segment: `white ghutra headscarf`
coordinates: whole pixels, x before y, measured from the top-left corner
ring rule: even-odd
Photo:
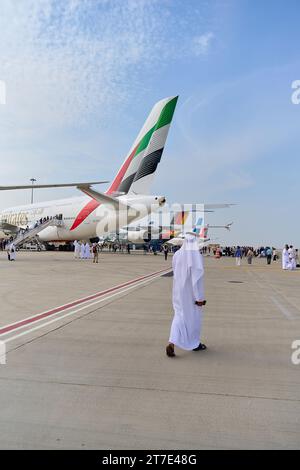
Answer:
[[[186,278],[190,273],[192,280],[193,287],[199,282],[199,280],[203,278],[204,273],[203,258],[199,250],[197,235],[191,233],[187,233],[182,246],[175,254],[176,258],[176,270],[182,279]],[[203,286],[201,290],[204,291]]]

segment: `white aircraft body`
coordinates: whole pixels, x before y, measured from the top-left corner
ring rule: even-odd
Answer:
[[[184,239],[184,234],[189,231],[197,232],[199,242],[208,242],[208,232],[209,228],[221,228],[230,230],[232,223],[229,223],[225,225],[212,225],[208,224],[204,225],[203,221],[203,217],[200,217],[195,225],[192,225],[192,212],[183,210],[172,213],[169,225],[158,225],[152,222],[145,226],[133,224],[123,227],[118,234],[112,234],[111,241],[128,242],[138,244],[142,244],[157,240],[176,246],[182,244]],[[226,205],[222,204],[215,205],[209,204],[201,204],[203,207],[203,213],[207,211],[211,212],[210,207],[218,208],[229,207],[230,203]]]
[[[49,226],[39,232],[40,241],[60,241],[87,240],[113,231],[133,221],[141,219],[151,212],[164,205],[166,197],[149,195],[151,183],[162,155],[178,97],[177,96],[164,99],[155,104],[117,174],[109,188],[105,193],[99,192],[92,188],[92,183],[76,183],[61,185],[35,185],[36,188],[75,186],[84,193],[84,196],[55,200],[10,208],[0,212],[0,230],[5,233],[12,233],[20,228],[33,227],[38,220],[59,215],[63,223],[59,226]],[[0,186],[0,190],[21,189],[29,189],[33,186]]]

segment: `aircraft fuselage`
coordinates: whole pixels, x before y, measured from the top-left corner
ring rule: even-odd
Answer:
[[[62,215],[63,224],[62,227],[51,226],[46,228],[39,233],[39,239],[42,241],[62,241],[83,240],[105,235],[129,223],[142,218],[149,213],[158,209],[162,205],[160,196],[154,196],[140,195],[134,196],[126,195],[117,198],[120,203],[120,210],[117,210],[108,204],[100,203],[87,196],[69,198],[14,207],[4,210],[0,214],[0,226],[4,223],[17,226],[21,228],[32,227],[38,220],[58,215]],[[124,205],[131,207],[128,211],[124,209]]]

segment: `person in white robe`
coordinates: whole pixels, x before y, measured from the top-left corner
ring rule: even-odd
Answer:
[[[295,270],[296,268],[296,252],[293,246],[289,246],[291,247],[288,250],[289,260],[288,269],[291,270]]]
[[[15,261],[16,259],[16,249],[14,243],[11,243],[9,246],[9,257],[10,261]]]
[[[90,246],[88,242],[86,242],[85,247],[85,254],[84,258],[86,259],[90,259],[91,255]]]
[[[84,242],[81,243],[80,252],[80,259],[84,259],[85,257],[85,246]]]
[[[299,253],[297,248],[295,251],[296,255],[296,259],[295,257],[296,263],[296,267],[300,267]]]
[[[286,244],[282,252],[282,268],[283,270],[287,270],[289,265],[289,256],[288,249],[289,251],[289,246]]]
[[[173,300],[174,316],[170,332],[169,343],[166,348],[166,353],[170,358],[175,356],[174,345],[185,350],[192,350],[197,351],[206,349],[206,346],[200,342],[201,327],[202,321],[202,306],[206,304],[204,297],[204,275],[203,258],[199,250],[197,236],[196,234],[188,233],[185,238],[182,247],[174,254],[172,263],[174,276],[173,285]]]
[[[74,243],[74,255],[75,259],[81,258],[80,257],[81,245],[79,241],[75,240]]]

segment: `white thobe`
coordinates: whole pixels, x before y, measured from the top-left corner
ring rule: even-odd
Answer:
[[[282,252],[282,269],[286,270],[287,268],[288,270],[289,260],[289,254],[287,249],[285,247]]]
[[[16,249],[14,245],[15,244],[11,244],[9,247],[9,253],[11,262],[12,260],[16,260]]]
[[[195,301],[204,300],[204,290],[203,279],[204,275],[203,260],[198,248],[198,242],[194,235],[190,235],[194,240],[190,242],[195,244],[193,253],[188,253],[186,249],[187,247],[187,236],[181,249],[177,251],[173,257],[173,270],[174,274],[173,287],[173,300],[174,316],[171,328],[169,342],[174,344],[182,349],[189,350],[193,350],[199,346],[202,321],[202,307],[195,305]]]
[[[74,242],[74,254],[75,258],[79,258],[80,256],[80,251],[81,247],[80,243],[76,240]]]
[[[90,257],[90,245],[87,243],[86,242],[85,249],[85,259],[89,259]]]
[[[289,248],[288,252],[289,260],[288,268],[291,270],[295,270],[296,268],[296,253],[294,248]]]
[[[85,247],[84,243],[81,244],[80,253],[80,258],[83,259],[85,258]]]

